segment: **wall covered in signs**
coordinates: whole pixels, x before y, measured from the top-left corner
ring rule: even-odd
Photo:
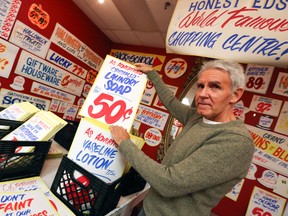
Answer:
[[[77,120],[77,113],[85,98],[98,72],[102,62],[106,55],[111,50],[111,42],[88,18],[72,1],[40,1],[0,0],[1,10],[1,16],[0,45],[1,49],[0,54],[0,85],[1,89],[0,98],[0,107],[6,107],[16,102],[25,101],[29,101],[42,110],[49,110],[66,119],[71,120]]]
[[[253,213],[247,212],[247,215],[282,215],[288,196],[288,106],[287,97],[288,99],[288,76],[287,69],[261,65],[247,64],[243,64],[245,71],[245,92],[241,100],[235,105],[234,114],[244,120],[254,140],[256,148],[255,154],[247,177],[230,191],[213,210],[213,213],[220,216],[245,216],[247,209]],[[181,57],[171,54],[166,54],[165,51],[151,48],[142,48],[117,44],[112,47],[111,54],[124,60],[134,62],[140,59],[145,60],[157,69],[165,82],[178,97],[182,91],[186,80],[193,72],[193,68],[197,67],[195,57],[190,58],[186,56]],[[167,125],[162,126],[161,121],[150,121],[136,117],[134,125],[139,135],[144,137],[146,143],[142,149],[152,158],[157,160],[157,152],[161,151],[160,139],[164,136]],[[167,112],[158,100],[157,95],[152,91],[148,90],[153,88],[148,83],[145,91],[148,95],[144,95],[139,108],[140,112],[144,110],[145,112],[165,120]],[[182,75],[180,70],[176,73],[177,63],[179,67],[183,60],[187,62],[187,70]],[[169,69],[175,64],[174,73],[170,74]],[[283,215],[288,214],[287,206]],[[150,58],[147,57],[147,53],[150,53]],[[261,192],[256,188],[261,188]],[[255,197],[260,199],[255,201]]]
[[[196,64],[196,57],[171,54],[167,54],[164,49],[130,46],[118,44],[112,44],[76,6],[70,1],[42,1],[0,0],[1,10],[0,21],[0,107],[6,107],[14,103],[22,101],[29,101],[41,109],[51,111],[68,120],[79,120],[77,114],[85,99],[107,53],[122,60],[133,63],[142,62],[152,65],[161,75],[164,81],[175,95],[179,96],[193,74]],[[288,115],[288,70],[282,68],[254,65],[244,65],[246,72],[246,91],[241,101],[236,105],[234,110],[236,115],[244,120],[253,137],[256,149],[253,161],[248,176],[225,197],[213,211],[216,215],[227,216],[244,216],[247,208],[251,209],[251,215],[276,215],[275,213],[281,206],[277,204],[277,196],[287,201],[288,195]],[[167,127],[168,111],[163,107],[152,86],[148,81],[139,109],[141,115],[137,115],[133,127],[138,135],[144,138],[146,142],[142,150],[153,159],[158,160],[157,153],[161,147],[160,143]],[[250,199],[253,190],[255,194],[261,194],[261,200]],[[254,191],[256,186],[266,191],[258,190]],[[271,197],[269,193],[276,195]]]

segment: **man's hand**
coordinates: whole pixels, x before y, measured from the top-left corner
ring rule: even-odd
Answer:
[[[137,70],[141,71],[146,74],[153,70],[153,68],[149,65],[142,63],[136,63],[133,65],[135,65]]]
[[[124,140],[130,139],[130,136],[126,129],[120,126],[112,125],[109,128],[112,135],[113,140],[119,145],[120,145],[120,143]]]

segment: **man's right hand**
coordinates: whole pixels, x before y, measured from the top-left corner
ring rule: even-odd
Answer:
[[[136,69],[146,74],[147,74],[153,70],[153,68],[149,65],[142,63],[136,63],[134,64],[136,68]]]

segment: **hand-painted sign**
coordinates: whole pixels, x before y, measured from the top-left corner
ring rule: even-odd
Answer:
[[[246,69],[245,72],[245,90],[258,93],[266,94],[267,89],[268,89],[271,78],[274,68],[274,67],[248,64]]]
[[[45,97],[56,99],[62,101],[73,104],[75,100],[76,96],[70,94],[53,88],[36,82],[33,82],[30,91],[33,93],[44,96]]]
[[[68,105],[63,116],[63,119],[74,121],[79,108],[77,105],[69,104]]]
[[[273,116],[277,117],[279,114],[282,103],[282,101],[276,99],[264,97],[256,95],[254,95],[251,102],[249,109],[252,111],[259,113]]]
[[[56,112],[58,109],[60,102],[59,100],[52,99],[51,102],[49,109],[49,111]]]
[[[134,66],[128,63],[111,56],[107,55],[96,79],[80,111],[80,115],[96,119],[107,124],[118,124],[129,130],[131,129],[137,109],[144,91],[146,85],[147,79],[146,75],[141,72],[136,70]]]
[[[57,112],[61,113],[65,113],[66,110],[68,106],[68,103],[61,101],[59,107],[58,106],[58,111]]]
[[[9,41],[26,50],[31,52],[40,57],[45,58],[46,55],[48,51],[50,44],[50,40],[40,34],[34,30],[18,20],[17,20],[15,24],[10,38]]]
[[[250,132],[254,142],[256,148],[253,159],[253,163],[257,164],[264,167],[268,168],[284,175],[287,175],[288,161],[288,138],[282,135],[278,134],[255,127],[248,125],[246,125]]]
[[[288,178],[281,175],[279,175],[277,180],[275,188],[274,187],[273,192],[278,194],[286,198],[287,200],[288,196]],[[284,216],[288,215],[288,213],[287,215],[288,211],[287,206],[288,208],[287,204],[284,212],[283,215]]]
[[[97,72],[93,70],[89,70],[88,75],[87,73],[86,81],[90,84],[92,85],[94,82],[97,76]]]
[[[272,193],[255,186],[251,195],[250,200],[245,216],[259,215],[260,216],[282,216],[286,202],[287,201],[283,198]]]
[[[10,74],[13,64],[19,49],[18,47],[5,41],[5,40],[0,39],[0,76],[3,77],[8,78]]]
[[[78,59],[92,68],[98,71],[100,68],[103,61],[103,59],[92,50],[85,44],[68,31],[58,23],[57,22],[53,33],[51,37],[51,41]]]
[[[166,38],[166,51],[180,54],[202,56],[221,59],[232,59],[242,63],[253,63],[263,65],[273,65],[281,67],[287,67],[288,57],[287,22],[287,15],[288,3],[285,1],[265,0],[267,1],[253,0],[240,0],[233,1],[229,0],[223,1],[183,0],[177,2],[169,27]]]
[[[20,1],[22,0],[0,0],[0,6],[1,4],[0,11],[0,37],[4,38],[4,39],[8,40],[10,34],[15,21],[22,2]]]
[[[274,94],[280,95],[288,97],[288,74],[283,72],[280,72],[278,75],[277,80],[274,86],[273,91]]]
[[[165,112],[158,110],[142,105],[140,105],[135,119],[136,120],[152,127],[156,128],[160,130],[163,130],[167,121],[169,114]]]
[[[150,54],[135,52],[128,51],[124,50],[116,50],[112,49],[110,53],[110,55],[115,57],[126,62],[133,63],[131,64],[138,63],[144,63],[153,67],[153,69],[158,70],[156,71],[161,71],[162,67],[166,57],[158,55]]]
[[[34,3],[30,6],[28,13],[28,17],[31,22],[32,23],[37,26],[41,29],[45,29],[48,25],[50,20],[50,17],[48,13],[42,9],[42,5],[38,5]]]
[[[41,177],[37,176],[37,177],[26,178],[22,179],[13,180],[2,182],[0,182],[0,193],[2,194],[6,192],[27,191],[32,191],[36,190],[41,193],[42,190],[43,191],[45,195],[53,205],[54,207],[61,216],[73,216],[74,214],[71,210],[56,197],[49,189],[46,184],[41,178]],[[23,215],[23,216],[28,214],[20,214],[19,212],[18,216]],[[44,216],[44,214],[42,215],[36,215],[39,216]],[[28,211],[27,211],[27,213],[32,213]],[[41,190],[40,192],[39,190],[40,188]],[[4,215],[7,216],[9,215]]]
[[[127,165],[127,161],[123,155],[118,151],[118,146],[112,138],[108,125],[91,118],[82,118],[79,125],[70,149],[69,148],[68,158],[69,158],[105,182],[110,183],[121,177],[123,174]],[[131,135],[132,140],[140,149],[144,143],[143,139]]]
[[[166,109],[162,103],[158,95],[157,95],[154,101],[153,106],[166,110]],[[178,88],[178,87],[170,85],[166,85],[171,91],[173,95],[176,95]]]
[[[265,187],[272,189],[275,188],[277,182],[278,176],[278,174],[271,170],[265,170],[264,172],[263,170],[262,176],[257,179],[257,181]]]
[[[277,132],[284,134],[288,136],[288,102],[286,101],[285,101],[280,113],[279,117],[278,117],[276,125],[274,129]]]
[[[238,118],[244,121],[245,121],[245,108],[244,104],[242,100],[239,100],[233,107],[233,114]]]
[[[152,103],[152,101],[156,93],[156,88],[155,90],[154,86],[151,81],[148,80],[146,86],[145,90],[141,99],[141,104],[148,105],[149,107]]]
[[[165,74],[170,78],[175,79],[180,77],[186,72],[187,68],[187,63],[184,59],[180,58],[173,58],[168,61],[165,66]]]
[[[21,53],[15,72],[15,73],[31,79],[47,85],[70,93],[75,95],[80,96],[85,82],[84,80],[72,74],[61,69],[53,64],[49,63],[44,60],[33,55],[23,50]]]
[[[69,71],[75,75],[85,79],[88,72],[83,68],[65,57],[62,56],[56,52],[50,49],[47,54],[46,59],[52,63],[53,63],[66,70]]]
[[[148,145],[153,147],[159,145],[162,140],[162,135],[160,131],[158,129],[154,128],[150,128],[145,132],[144,137],[144,139],[147,145],[148,143]]]
[[[243,178],[241,181],[234,186],[230,192],[225,195],[227,197],[236,202],[238,198],[240,193],[245,180]]]
[[[50,104],[50,100],[48,100],[30,95],[21,93],[14,91],[2,88],[0,92],[0,106],[3,107],[7,107],[15,103],[19,103],[22,102],[27,101],[33,104],[38,108],[41,110],[48,110]]]
[[[39,215],[44,215],[55,216],[59,215],[56,210],[53,206],[51,202],[49,202],[49,201],[42,190],[38,189],[35,190],[27,191],[7,192],[1,193],[0,198],[0,215],[10,216],[29,215],[34,216]],[[41,205],[38,204],[41,203]]]

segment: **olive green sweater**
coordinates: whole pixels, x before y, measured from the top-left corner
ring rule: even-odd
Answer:
[[[212,208],[243,178],[246,177],[254,152],[254,145],[251,137],[243,122],[239,120],[221,124],[207,124],[203,122],[202,117],[198,115],[195,109],[184,105],[172,95],[170,89],[166,87],[164,83],[156,71],[153,71],[148,74],[148,78],[152,81],[162,102],[172,115],[178,119],[184,126],[181,132],[173,142],[166,153],[164,158],[161,164],[151,159],[141,151],[129,140],[123,140],[120,146],[120,150],[125,156],[131,164],[151,186],[150,190],[144,201],[144,209],[147,216],[209,216]]]

